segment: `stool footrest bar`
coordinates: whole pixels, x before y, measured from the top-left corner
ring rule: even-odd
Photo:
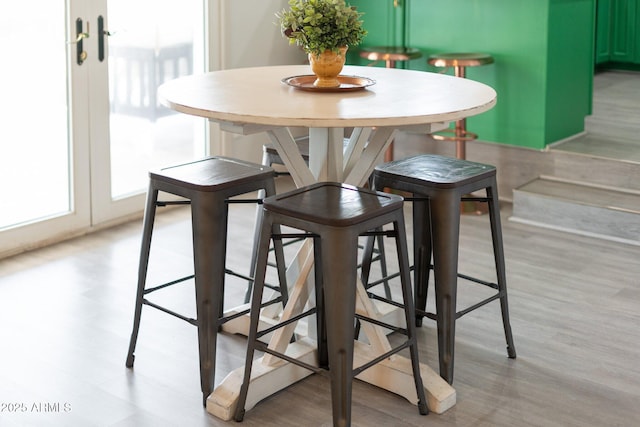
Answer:
[[[258,332],[257,333],[257,338],[261,338],[261,337],[270,333],[287,325],[297,321],[303,318],[316,313],[316,308],[314,307],[298,315],[294,316],[271,327]]]
[[[157,201],[155,202],[156,206],[161,207],[163,207],[171,205],[190,205],[192,201],[188,200],[183,200],[185,201]]]
[[[367,292],[368,297],[371,299],[377,300],[399,308],[404,309],[404,305],[401,303],[392,300],[385,297],[383,297],[372,292]]]
[[[407,340],[402,344],[379,356],[370,361],[365,364],[353,369],[353,375],[354,377],[358,375],[365,370],[371,367],[385,359],[386,359],[395,354],[412,345],[414,340]]]
[[[365,288],[368,289],[380,284],[384,283],[399,276],[400,276],[400,272],[397,272],[390,275],[388,275],[378,280],[365,284]]]
[[[485,305],[490,302],[500,298],[502,294],[498,293],[469,307],[456,313],[456,318],[459,318],[468,313],[480,307]]]
[[[311,238],[315,238],[319,237],[319,236],[313,233],[280,233],[278,234],[272,234],[272,239],[276,240],[289,239],[298,239]]]
[[[225,269],[225,274],[228,274],[232,276],[247,280],[248,281],[253,282],[254,280],[252,277],[238,273],[234,271],[229,269]]]
[[[497,283],[485,281],[462,273],[457,273],[457,277],[482,285],[498,290],[500,288],[499,287]],[[434,271],[434,265],[430,263],[429,268]]]
[[[248,307],[247,309],[240,311],[228,316],[223,317],[219,319],[219,325],[222,325],[232,320],[243,316],[249,314],[250,310]],[[260,307],[261,309],[274,304],[282,302],[282,298],[283,297],[279,296],[269,301],[261,303]]]
[[[197,320],[192,318],[187,317],[152,302],[146,299],[143,299],[143,304],[147,305],[161,311],[178,318],[187,322],[195,326],[197,326]]]
[[[227,204],[261,204],[263,203],[262,199],[228,199],[224,201]]]
[[[405,335],[409,335],[407,329],[396,326],[365,316],[356,313],[355,315],[356,319],[363,321],[369,322],[388,329],[392,330],[392,331],[401,333]]]
[[[293,358],[283,353],[268,348],[268,345],[260,341],[256,341],[255,345],[256,349],[272,355],[288,362],[304,368],[309,370],[313,372],[324,376],[328,376],[329,372],[322,368],[311,365],[302,361],[298,359]]]
[[[461,201],[466,202],[482,202],[487,203],[491,200],[487,197],[483,197],[465,196],[466,197],[461,197]]]
[[[143,293],[145,295],[164,288],[183,282],[194,278],[196,276],[194,275],[190,275],[182,278],[178,279],[153,287],[145,289]]]
[[[472,311],[489,303],[500,298],[502,296],[500,292],[496,294],[491,296],[463,310],[456,312],[456,319],[458,319]],[[432,320],[437,320],[437,317],[435,313],[422,310],[416,308],[416,315],[426,317]]]

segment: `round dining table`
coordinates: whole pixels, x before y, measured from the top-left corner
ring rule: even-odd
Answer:
[[[449,123],[490,110],[496,104],[497,94],[490,86],[471,80],[428,72],[377,67],[345,66],[341,74],[343,83],[338,89],[317,89],[308,83],[310,71],[308,64],[230,69],[183,77],[163,84],[158,91],[158,98],[162,104],[178,112],[204,117],[218,124],[223,131],[244,135],[265,132],[275,147],[298,188],[319,181],[342,182],[358,186],[364,185],[397,131],[429,133],[446,128]],[[264,398],[311,374],[308,370],[266,354],[255,362],[245,408],[249,409]],[[417,405],[410,363],[407,358],[395,355],[363,371],[357,378],[398,394]],[[300,314],[312,294],[312,279],[309,275],[313,264],[311,244],[306,242],[288,268],[289,300],[283,312],[264,315],[284,320]],[[207,412],[229,421],[233,416],[244,369],[240,367],[233,371],[217,386],[206,401]],[[440,414],[453,406],[456,400],[455,390],[426,364],[420,364],[429,410]],[[272,335],[269,346],[308,363],[313,363],[316,356],[313,334],[291,340],[293,328],[281,328]],[[383,327],[363,323],[361,331],[368,339],[356,342],[354,365],[360,365],[391,349]],[[361,282],[358,286],[358,310],[369,317],[386,316],[368,297]],[[291,129],[301,127],[309,129],[309,157],[307,162],[300,152]],[[351,130],[345,146],[345,128]],[[236,327],[240,333],[247,323]]]

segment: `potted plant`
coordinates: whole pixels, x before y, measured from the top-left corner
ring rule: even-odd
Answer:
[[[349,46],[355,46],[360,44],[367,32],[362,26],[361,13],[357,12],[356,8],[347,4],[344,0],[289,0],[289,8],[276,13],[283,33],[288,38],[290,44],[301,46],[308,55],[312,70],[317,77],[314,85],[320,87],[338,87],[340,83],[337,78],[344,64],[346,52]]]

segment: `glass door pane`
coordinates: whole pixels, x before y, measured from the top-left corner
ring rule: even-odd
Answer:
[[[109,70],[110,142],[110,194],[113,199],[144,192],[148,183],[148,170],[187,161],[205,155],[205,120],[177,113],[159,104],[156,98],[157,87],[166,81],[204,70],[204,17],[202,0],[108,0],[109,46]]]
[[[0,185],[2,196],[0,208],[0,230],[69,213],[72,209],[70,162],[70,136],[68,131],[66,33],[65,2],[42,0],[26,2],[0,2],[0,51],[4,60],[0,69],[0,93],[2,97],[0,104]]]

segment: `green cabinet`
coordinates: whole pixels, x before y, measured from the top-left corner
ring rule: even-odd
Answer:
[[[538,149],[542,149],[554,142],[576,135],[584,130],[584,119],[591,111],[591,94],[594,58],[595,0],[396,0],[349,0],[365,14],[363,18],[369,35],[365,40],[365,46],[396,44],[420,49],[424,55],[422,59],[410,61],[408,68],[430,71],[440,71],[429,67],[425,59],[428,54],[446,52],[484,52],[494,56],[495,64],[467,69],[467,77],[487,84],[495,88],[498,94],[497,106],[484,114],[468,119],[468,129],[478,133],[481,140]]]
[[[595,60],[596,64],[605,64],[610,62],[615,68],[615,64],[640,64],[640,20],[640,11],[639,0],[598,0],[597,5],[596,28],[596,55]]]

